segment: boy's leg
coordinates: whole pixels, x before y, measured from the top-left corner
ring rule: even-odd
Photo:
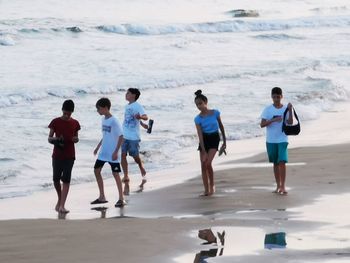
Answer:
[[[69,209],[68,211],[65,207],[65,204],[68,194],[70,186],[70,183],[63,183],[62,186],[62,191],[60,203],[59,210],[60,213],[69,213]]]
[[[138,165],[142,176],[142,180],[140,185],[138,186],[141,188],[143,188],[144,184],[147,182],[146,175],[146,171],[143,165],[143,163],[140,157],[139,156],[138,154],[137,156],[133,157],[135,161]]]
[[[118,191],[119,196],[119,200],[124,200],[123,192],[122,181],[118,172],[113,172],[114,179],[115,179]]]
[[[103,181],[101,174],[102,166],[103,168],[104,162],[102,161],[96,160],[96,162],[94,168],[94,172],[98,186],[99,191],[99,195],[98,200],[101,201],[106,201],[104,190],[104,186]]]
[[[275,193],[278,193],[280,190],[281,183],[280,168],[279,164],[274,163],[273,167],[274,171],[274,175],[276,183],[276,188]]]
[[[288,143],[280,143],[278,146],[278,162],[280,178],[280,186],[279,193],[282,194],[287,194],[286,187],[285,188],[286,178],[286,164],[288,161],[288,150],[287,152]]]
[[[54,185],[58,198],[55,208],[55,209],[58,213],[59,209],[61,200],[61,185],[60,181],[54,181]]]
[[[204,188],[204,192],[203,195],[205,196],[209,194],[209,183],[207,171],[207,166],[206,162],[203,162],[204,156],[204,155],[200,150],[199,154],[200,152],[201,171],[203,184]]]
[[[52,159],[53,175],[53,181],[54,185],[57,195],[58,199],[56,204],[55,209],[58,213],[59,209],[61,198],[61,185],[60,181],[62,172],[63,172],[63,168],[60,160],[58,160]]]
[[[65,204],[68,194],[70,185],[72,169],[74,164],[74,160],[65,160],[63,164],[64,167],[62,177],[62,186],[60,203],[59,210],[60,213],[69,213],[69,211],[65,208]]]
[[[212,162],[217,152],[217,150],[215,149],[210,149],[208,153],[208,159],[206,163],[207,173],[209,181],[209,194],[211,195],[215,193],[214,175],[213,167],[212,166]]]
[[[281,162],[278,164],[280,176],[280,185],[279,192],[282,193],[287,193],[286,190],[285,186],[286,178],[286,164],[285,162]]]
[[[128,169],[127,154],[129,150],[129,140],[124,140],[123,144],[122,145],[121,163],[121,164],[124,176],[123,177],[122,182],[129,182],[130,180],[129,176],[128,175]]]
[[[128,175],[128,166],[127,157],[127,153],[122,153],[121,158],[121,164],[124,176],[123,178],[123,182],[129,182],[130,179]]]
[[[113,176],[116,182],[117,187],[119,196],[119,200],[124,200],[123,192],[122,181],[119,174],[121,172],[120,165],[119,163],[111,163],[110,161],[109,165],[110,164],[112,171]]]

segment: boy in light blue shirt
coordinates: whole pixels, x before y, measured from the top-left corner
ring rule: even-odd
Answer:
[[[267,129],[266,134],[266,145],[269,162],[274,164],[274,174],[276,182],[276,189],[273,193],[278,193],[282,195],[287,195],[288,193],[285,186],[286,176],[286,164],[288,161],[288,138],[286,134],[282,131],[283,117],[285,110],[288,109],[289,113],[292,112],[293,107],[291,103],[286,106],[281,103],[283,96],[282,89],[278,87],[274,87],[271,92],[271,96],[273,101],[273,104],[266,107],[261,115],[261,121],[260,126]],[[288,116],[287,123],[292,125],[293,121],[293,114],[287,114]]]

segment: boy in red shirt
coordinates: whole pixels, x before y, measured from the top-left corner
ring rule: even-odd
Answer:
[[[71,115],[74,110],[74,102],[71,100],[66,100],[63,104],[62,109],[63,115],[52,120],[48,127],[50,130],[48,140],[48,142],[54,145],[52,157],[53,177],[54,186],[58,196],[58,200],[55,209],[57,212],[66,214],[70,212],[65,208],[65,204],[70,186],[71,174],[75,159],[75,149],[74,144],[79,141],[78,132],[80,130],[80,126],[79,122],[71,117]]]

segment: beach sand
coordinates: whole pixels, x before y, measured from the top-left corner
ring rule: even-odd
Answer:
[[[350,262],[350,236],[348,232],[349,224],[346,206],[346,195],[350,186],[350,178],[348,174],[350,167],[350,144],[319,147],[304,147],[290,150],[290,163],[288,167],[287,184],[290,195],[282,196],[271,193],[274,189],[274,182],[271,168],[266,163],[266,155],[262,154],[229,164],[248,163],[250,167],[237,168],[219,171],[215,174],[217,191],[214,197],[199,197],[202,187],[201,177],[198,177],[170,187],[138,194],[132,193],[129,198],[129,204],[123,209],[115,209],[112,202],[106,205],[107,209],[102,212],[91,210],[88,201],[96,192],[96,186],[92,184],[83,190],[80,186],[73,187],[69,202],[71,213],[67,218],[74,218],[74,214],[84,213],[84,208],[88,213],[87,220],[57,220],[57,215],[49,209],[54,200],[53,191],[38,194],[31,197],[0,201],[1,215],[20,210],[35,214],[35,210],[42,210],[41,204],[46,204],[48,219],[28,219],[0,221],[0,262],[7,262],[112,262],[193,262],[198,252],[212,250],[211,256],[221,249],[213,245],[202,245],[202,241],[196,236],[199,229],[212,227],[216,231],[226,231],[226,240],[222,256],[213,257],[209,262],[288,262]],[[286,233],[287,248],[283,249],[271,250],[264,249],[264,234],[282,232]],[[334,209],[328,204],[318,206],[319,217],[307,216],[307,211],[311,211],[312,205],[317,203],[322,196],[334,198]],[[345,202],[344,206],[335,206]]]

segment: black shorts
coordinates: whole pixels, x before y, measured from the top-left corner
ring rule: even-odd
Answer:
[[[203,137],[204,145],[206,152],[209,152],[210,149],[214,149],[218,150],[220,141],[220,136],[218,132],[214,132],[216,133],[203,133]],[[201,151],[200,145],[199,144],[198,150]]]
[[[109,163],[111,167],[112,173],[120,173],[121,171],[120,163],[107,162]],[[94,166],[94,169],[102,168],[106,162],[107,161],[104,161],[97,159]]]
[[[74,159],[63,160],[53,159],[52,158],[53,176],[53,180],[54,182],[58,182],[62,181],[64,183],[70,183],[72,170],[74,163]]]

